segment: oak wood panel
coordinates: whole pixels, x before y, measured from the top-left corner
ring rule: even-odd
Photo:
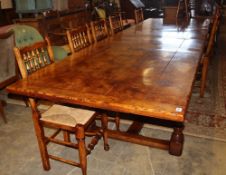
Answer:
[[[208,22],[202,19],[195,21],[191,20],[190,24],[186,27],[177,27],[174,25],[163,25],[162,19],[148,19],[141,23],[112,37],[99,42],[70,56],[62,61],[51,65],[44,69],[36,72],[26,80],[21,80],[7,89],[11,92],[32,97],[48,99],[53,101],[84,105],[91,107],[116,111],[143,115],[149,117],[153,117],[182,122],[184,118],[189,100],[194,79],[205,42],[205,35],[208,31]],[[200,30],[203,35],[203,37],[199,37]],[[190,33],[195,35],[189,35]]]

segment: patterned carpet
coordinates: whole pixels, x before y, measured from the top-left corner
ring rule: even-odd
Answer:
[[[200,91],[199,85],[200,81],[196,81],[193,90],[188,111],[187,118],[186,116],[187,121],[195,123],[199,125],[214,127],[226,127],[226,125],[223,125],[222,120],[226,119],[226,115],[225,102],[223,74],[223,70],[222,63],[225,60],[221,59],[224,57],[215,56],[211,61],[211,65],[209,67],[209,73],[207,82],[207,86],[204,97],[202,98],[199,97],[199,89]],[[205,118],[203,118],[203,115],[205,115]]]
[[[192,95],[186,118],[185,127],[185,133],[187,132],[189,134],[226,141],[226,56],[224,43],[226,42],[226,26],[224,22],[221,28],[218,42],[215,51],[214,55],[211,60],[210,63],[208,75],[207,86],[204,98],[199,98],[199,81],[196,81],[194,86]]]
[[[226,58],[224,57],[222,65],[222,71],[223,69],[222,74],[222,81],[223,83],[222,82],[223,89],[223,93],[225,104],[225,109],[226,107]]]

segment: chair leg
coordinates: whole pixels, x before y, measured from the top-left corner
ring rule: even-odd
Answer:
[[[85,143],[85,135],[84,126],[78,124],[76,127],[76,139],[78,143],[79,156],[80,160],[80,167],[82,171],[82,173],[83,175],[87,175],[87,155]]]
[[[186,19],[189,20],[190,17],[188,4],[188,0],[184,0],[185,8],[186,15]]]
[[[176,15],[176,19],[178,19],[179,15],[179,11],[181,3],[181,0],[179,0],[178,3]]]
[[[3,107],[3,103],[4,102],[0,101],[0,115],[3,119],[4,122],[7,123],[7,119],[6,119]]]
[[[204,95],[206,85],[206,81],[208,69],[209,60],[208,57],[205,57],[203,61],[202,75],[201,80],[200,93],[200,97],[203,97]]]
[[[104,148],[107,152],[109,150],[108,137],[108,131],[107,133],[108,127],[108,116],[104,114],[101,118],[102,125],[103,131],[103,136],[104,144]]]
[[[44,130],[42,126],[40,126],[39,118],[40,116],[38,109],[37,111],[37,106],[34,100],[33,99],[29,99],[30,105],[31,103],[32,113],[32,117],[34,125],[36,135],[39,147],[41,157],[43,166],[44,171],[45,170],[50,170],[50,166],[49,157],[47,150],[47,146],[44,139]]]

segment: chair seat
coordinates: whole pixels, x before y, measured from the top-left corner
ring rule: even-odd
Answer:
[[[42,116],[40,120],[53,123],[55,124],[59,124],[67,126],[74,127],[78,124],[84,125],[91,119],[95,112],[94,111],[78,108],[74,108],[55,104],[42,114]]]

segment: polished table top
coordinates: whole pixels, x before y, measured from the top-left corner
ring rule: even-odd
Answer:
[[[188,105],[195,76],[205,43],[209,24],[209,20],[191,20],[189,25],[182,27],[178,27],[175,25],[164,25],[162,19],[148,19],[141,23],[115,35],[115,36],[94,44],[88,48],[72,55],[60,62],[55,63],[45,68],[34,73],[26,79],[19,81],[8,87],[8,91],[14,93],[36,98],[47,99],[56,102],[82,105],[90,107],[142,115],[144,116],[183,122],[186,111]]]

